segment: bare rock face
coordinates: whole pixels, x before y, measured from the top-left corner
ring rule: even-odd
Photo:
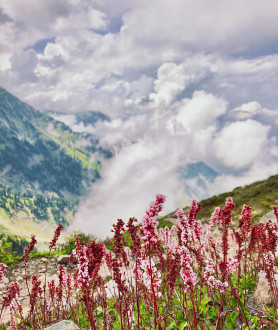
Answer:
[[[260,309],[260,310],[264,308],[264,306],[270,306],[273,302],[272,291],[269,284],[267,279],[265,277],[265,273],[261,271],[258,275],[258,280],[256,288],[252,297],[249,298],[247,306],[252,309]]]
[[[73,322],[68,320],[64,320],[44,329],[45,330],[80,330],[80,328]]]
[[[61,264],[68,265],[70,261],[70,255],[60,255],[57,259],[58,264]],[[77,259],[75,256],[72,261],[76,264],[77,263]]]
[[[0,288],[2,288],[7,287],[5,286],[9,283],[9,279],[5,276],[4,276],[0,284]]]
[[[57,259],[58,264],[69,264],[70,256],[71,255],[60,255]]]

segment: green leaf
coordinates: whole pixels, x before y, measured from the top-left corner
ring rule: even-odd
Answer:
[[[187,328],[187,321],[185,321],[181,323],[179,327],[179,330],[183,330]]]

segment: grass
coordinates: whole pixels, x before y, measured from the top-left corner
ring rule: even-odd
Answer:
[[[278,175],[274,175],[266,180],[256,182],[242,187],[238,187],[231,191],[210,197],[201,201],[202,209],[199,214],[199,218],[207,222],[210,218],[210,216],[215,208],[216,207],[224,204],[227,197],[232,197],[237,207],[234,213],[234,218],[237,222],[240,216],[241,210],[244,204],[251,205],[253,213],[252,219],[254,223],[258,223],[259,219],[265,214],[272,210],[272,206],[278,204]],[[166,221],[170,218],[177,218],[174,212],[159,219],[162,223]],[[184,210],[187,214],[189,207],[185,207]]]

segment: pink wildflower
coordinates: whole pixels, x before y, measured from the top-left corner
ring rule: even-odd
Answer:
[[[171,241],[171,237],[173,233],[173,232],[176,228],[176,226],[172,226],[170,230],[169,229],[167,226],[163,229],[164,228],[160,228],[160,232],[163,237],[165,245],[165,248],[169,250],[169,251],[173,251],[174,247],[176,242],[175,239],[172,239]]]
[[[206,269],[204,275],[204,279],[207,280],[211,274],[213,274],[215,272],[214,267],[214,263],[212,259],[210,257],[207,261],[207,264]]]
[[[143,274],[142,278],[145,285],[150,292],[154,292],[158,298],[162,295],[159,291],[162,280],[159,278],[161,278],[161,274],[157,271],[157,269],[153,260],[151,258],[151,263],[149,260],[143,259],[145,260],[142,260],[141,268],[143,269]]]
[[[6,271],[6,267],[8,266],[4,265],[6,264],[0,263],[0,285],[2,281]]]
[[[222,293],[225,292],[228,286],[228,283],[226,282],[221,282],[221,281],[216,279],[212,276],[210,276],[207,281],[207,282],[209,286],[218,290]]]
[[[214,211],[211,216],[210,221],[210,225],[209,223],[210,229],[217,223],[218,219],[219,213],[221,210],[221,208],[220,207],[216,207]]]
[[[187,241],[191,241],[192,239],[192,234],[191,227],[188,220],[184,214],[183,210],[180,208],[178,208],[176,214],[179,220],[179,223],[182,230],[181,236],[181,240],[184,245],[185,245]]]
[[[9,309],[10,315],[10,324],[13,330],[16,330],[15,319],[14,315],[17,310],[21,313],[22,311],[22,306],[19,302],[18,300],[20,293],[19,287],[17,282],[12,282],[11,284],[7,285],[6,290],[7,288],[7,292],[6,294],[2,299],[3,303],[3,307],[5,307]]]
[[[238,259],[234,258],[235,259],[230,260],[227,265],[227,273],[230,273],[239,263]]]
[[[49,247],[50,252],[54,246],[55,248],[58,239],[61,233],[61,231],[63,228],[62,224],[59,224],[55,231],[54,236],[51,241]]]
[[[227,282],[221,282],[221,281],[216,279],[213,275],[210,275],[215,273],[214,267],[214,263],[212,259],[210,257],[207,262],[206,270],[205,271],[204,276],[204,280],[207,284],[209,287],[214,288],[218,290],[222,293],[226,291],[228,284]]]
[[[276,207],[274,206],[272,206],[273,212],[275,216],[277,222],[278,224],[278,211]]]
[[[132,305],[130,302],[129,305],[127,307],[127,315],[129,327],[130,329],[134,329],[135,323],[135,319],[132,307]]]
[[[269,251],[269,252],[263,254],[265,255],[263,255],[266,271],[271,272],[274,270],[274,258],[273,253]]]
[[[81,289],[89,286],[90,276],[89,278],[88,265],[88,259],[86,255],[86,247],[84,247],[80,249],[78,255],[78,267],[77,286],[77,293]]]
[[[32,278],[32,288],[30,298],[30,306],[31,304],[30,310],[30,314],[33,314],[35,307],[37,301],[39,296],[42,294],[42,288],[40,287],[41,283],[42,282],[38,279],[37,275],[32,275],[31,280]]]
[[[128,263],[131,261],[131,249],[128,247],[124,247],[124,249]]]
[[[133,277],[139,282],[143,281],[142,280],[143,274],[142,268],[141,270],[142,262],[142,258],[140,257],[138,257],[134,266],[133,271]]]
[[[181,262],[181,267],[180,274],[183,280],[185,285],[187,286],[186,291],[187,292],[188,290],[192,290],[195,285],[196,285],[197,281],[197,277],[195,273],[193,271],[192,266],[191,268],[192,259],[187,248],[183,246],[183,247],[180,248]]]
[[[67,281],[67,272],[65,267],[61,266],[60,265],[58,272],[58,276],[60,285],[66,285]]]
[[[24,260],[25,264],[27,263],[29,259],[29,255],[32,250],[34,249],[35,245],[37,242],[36,237],[35,239],[35,235],[31,235],[31,241],[28,246],[24,249],[24,254],[22,259]]]
[[[159,224],[157,220],[158,213],[162,210],[166,197],[163,195],[158,194],[156,197],[156,201],[152,203],[146,213],[145,217],[144,217],[141,225],[140,228],[142,235],[141,239],[145,242],[145,246],[149,246],[151,244],[156,244],[159,238],[158,237],[157,225]]]
[[[201,221],[195,221],[194,224],[194,231],[196,238],[200,241],[203,234],[203,227]]]
[[[190,226],[192,226],[195,220],[198,213],[201,209],[201,204],[198,203],[197,205],[196,200],[193,200],[188,215],[188,221]]]
[[[17,282],[12,282],[11,284],[7,285],[6,290],[7,288],[7,292],[6,295],[2,298],[3,302],[3,306],[5,307],[9,307],[12,303],[18,299],[20,294],[20,290]]]

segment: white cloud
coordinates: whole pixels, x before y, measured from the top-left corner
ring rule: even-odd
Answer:
[[[245,103],[240,106],[236,108],[231,111],[232,116],[235,115],[233,116],[237,119],[247,119],[257,116],[255,115],[260,115],[262,112],[262,108],[259,102],[255,101],[252,101],[252,102]]]
[[[215,139],[214,146],[215,150],[215,154],[224,165],[229,166],[235,169],[240,169],[252,164],[257,158],[261,157],[263,149],[267,143],[267,137],[270,127],[262,125],[262,124],[256,121],[249,119],[250,120],[234,122],[226,125],[219,133]]]
[[[154,89],[156,93],[151,93],[149,97],[153,102],[152,106],[157,107],[161,105],[169,106],[171,102],[175,99],[178,94],[185,90],[188,81],[192,78],[186,74],[185,69],[183,65],[177,65],[174,63],[164,63],[158,70],[157,74],[157,78],[154,83]]]
[[[277,1],[243,0],[192,0],[154,1],[140,0],[91,0],[50,1],[34,0],[1,0],[0,10],[5,16],[2,22],[0,17],[0,85],[39,109],[50,109],[67,112],[70,116],[58,117],[78,131],[88,131],[98,136],[101,146],[113,148],[116,157],[104,166],[102,181],[93,188],[92,194],[81,208],[78,217],[79,221],[91,212],[94,218],[104,222],[107,217],[114,221],[118,209],[121,216],[141,214],[158,191],[167,193],[170,209],[178,201],[183,200],[184,188],[179,186],[175,172],[178,166],[201,160],[224,173],[214,186],[224,190],[238,180],[244,182],[261,176],[260,171],[265,167],[267,173],[272,173],[277,159],[278,85],[277,48],[274,41],[278,38]],[[72,113],[86,110],[101,111],[111,116],[111,122],[98,123],[95,127],[76,125]],[[92,226],[98,226],[94,219]]]
[[[225,100],[218,98],[211,94],[208,94],[203,91],[195,91],[191,99],[184,99],[178,107],[178,114],[176,118],[177,121],[180,122],[187,133],[192,133],[201,129],[205,129],[209,125],[215,124],[215,119],[226,112],[227,107],[227,103]]]

